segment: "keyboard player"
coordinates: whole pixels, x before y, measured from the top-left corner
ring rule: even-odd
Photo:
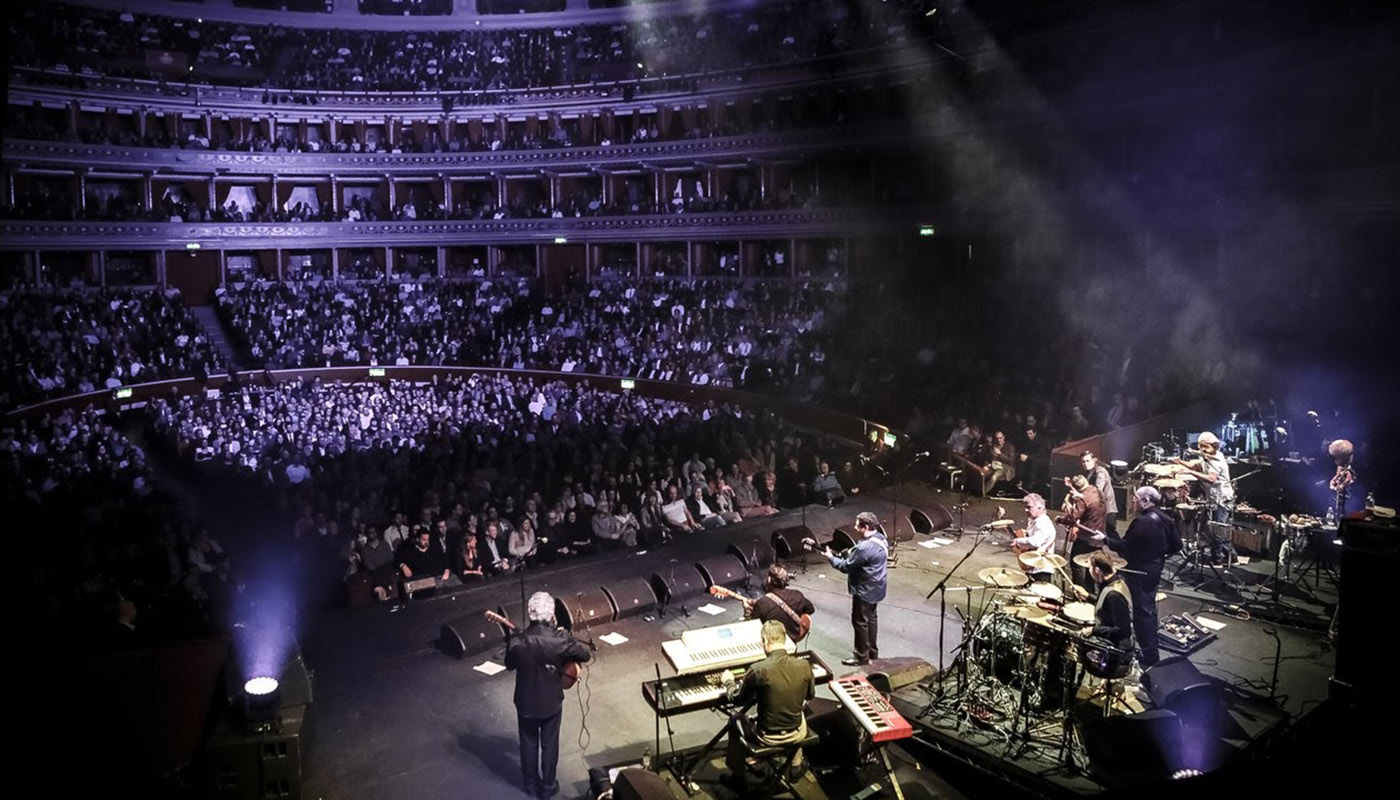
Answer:
[[[740,724],[750,724],[754,740],[766,746],[778,746],[800,742],[807,736],[807,730],[804,709],[806,702],[815,696],[815,683],[811,664],[806,660],[789,654],[785,647],[787,632],[779,620],[768,620],[762,627],[762,644],[767,657],[751,666],[738,683],[727,669],[721,677],[731,700],[743,704],[757,701],[757,718],[752,721],[745,720]],[[747,782],[747,751],[736,732],[731,732],[727,752],[726,763],[736,782]],[[800,750],[792,761],[794,772],[803,764]]]

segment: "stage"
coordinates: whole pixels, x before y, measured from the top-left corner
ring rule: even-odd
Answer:
[[[954,697],[959,678],[953,662],[968,619],[989,611],[994,599],[976,576],[983,567],[1015,567],[1003,533],[978,532],[1000,506],[1019,515],[1016,501],[972,499],[963,519],[965,533],[909,534],[909,509],[955,508],[963,496],[916,482],[901,486],[897,504],[889,493],[853,497],[836,509],[814,506],[685,537],[655,551],[594,556],[524,575],[524,593],[547,589],[570,605],[587,605],[587,593],[598,587],[723,556],[730,545],[747,554],[763,550],[774,530],[804,526],[823,542],[865,509],[879,514],[888,532],[899,526],[887,600],[880,605],[880,648],[883,657],[914,657],[948,669],[935,676],[895,691],[894,705],[914,725],[915,737],[890,750],[906,797],[982,796],[990,790],[1029,797],[1102,794],[1105,782],[1085,767],[1081,744],[1079,770],[1068,770],[1059,750],[1061,729],[1028,743],[1009,743],[994,721],[972,719]],[[455,659],[438,646],[443,624],[520,603],[522,587],[514,575],[431,598],[322,612],[311,621],[300,642],[315,683],[310,754],[303,763],[304,796],[325,798],[520,797],[512,673],[485,674],[474,667],[501,660],[501,646]],[[658,763],[703,744],[726,720],[713,710],[677,715],[661,722],[658,750],[656,718],[641,693],[642,682],[673,674],[660,645],[687,630],[740,620],[740,604],[702,594],[662,609],[576,631],[598,649],[578,686],[566,695],[559,769],[562,797],[587,797],[589,770],[638,763],[647,749]],[[1326,698],[1332,666],[1324,606],[1283,605],[1296,620],[1262,621],[1248,602],[1261,594],[1255,589],[1225,600],[1178,585],[1159,602],[1161,617],[1184,613],[1223,623],[1212,641],[1188,657],[1200,672],[1217,682],[1229,721],[1215,746],[1199,757],[1202,768],[1246,758],[1257,744],[1270,742]],[[842,676],[852,637],[844,577],[814,553],[789,560],[794,582],[818,607],[806,645]],[[846,796],[851,776],[809,776],[810,796]],[[940,645],[939,598],[926,596],[947,575],[949,589]],[[1255,562],[1243,571],[1268,578],[1270,565]],[[724,790],[707,782],[702,792],[725,797]],[[947,572],[971,550],[971,555],[951,577]],[[831,699],[831,689],[821,686],[817,696]]]

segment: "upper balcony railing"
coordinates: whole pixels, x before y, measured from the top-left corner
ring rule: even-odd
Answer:
[[[791,239],[872,235],[900,230],[907,232],[930,220],[929,206],[882,206],[876,211],[860,208],[830,208],[658,215],[478,220],[303,223],[216,223],[0,221],[0,250],[81,249],[184,249],[191,244],[204,248],[258,249],[262,248],[373,247],[388,244],[398,247],[435,246],[462,244],[550,244],[562,239],[570,243],[744,239]]]
[[[3,159],[8,167],[70,169],[74,168],[135,173],[151,172],[266,176],[383,175],[387,172],[430,173],[449,171],[455,174],[501,170],[539,170],[568,167],[593,169],[640,165],[664,165],[715,160],[748,162],[770,158],[817,155],[857,145],[864,147],[907,144],[911,125],[925,132],[941,129],[936,117],[903,120],[899,126],[876,122],[743,135],[629,144],[517,150],[427,153],[279,153],[135,147],[69,142],[6,140],[3,146]]]

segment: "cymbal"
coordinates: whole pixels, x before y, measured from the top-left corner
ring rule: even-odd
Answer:
[[[979,579],[986,585],[1001,588],[1017,588],[1029,584],[1029,578],[1022,571],[996,567],[990,567],[980,570],[977,574]]]
[[[1147,464],[1143,465],[1142,470],[1146,475],[1157,477],[1170,477],[1175,471],[1175,467],[1170,464],[1155,464]]]
[[[1019,562],[1029,569],[1039,571],[1050,571],[1063,568],[1067,562],[1063,557],[1056,554],[1042,555],[1033,551],[1022,553],[1018,556]]]
[[[1090,552],[1088,553],[1082,553],[1073,557],[1072,561],[1075,565],[1086,569],[1090,567],[1090,560],[1094,553]],[[1110,554],[1110,558],[1115,569],[1118,569],[1126,566],[1126,560],[1114,554]]]
[[[1180,490],[1186,488],[1186,482],[1179,478],[1173,476],[1168,478],[1160,478],[1152,482],[1152,486],[1160,490],[1167,489]]]

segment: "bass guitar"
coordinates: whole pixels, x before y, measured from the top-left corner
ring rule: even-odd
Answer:
[[[756,601],[722,586],[715,585],[710,587],[709,591],[713,596],[737,600],[744,604],[746,611],[751,611],[753,606]],[[798,623],[800,634],[795,640],[803,639],[808,635],[811,625],[811,615],[805,613],[798,616]]]
[[[580,665],[576,662],[570,661],[565,664],[561,671],[560,679],[562,688],[566,690],[571,689],[578,681],[580,673]],[[509,619],[499,614],[485,610],[484,615],[488,620],[501,625],[511,632],[517,632],[517,628]]]

